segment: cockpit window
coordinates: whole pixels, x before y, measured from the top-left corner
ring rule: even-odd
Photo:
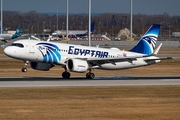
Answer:
[[[15,46],[23,48],[25,46],[23,44],[19,43],[12,43],[11,46]]]

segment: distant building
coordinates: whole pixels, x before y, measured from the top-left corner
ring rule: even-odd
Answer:
[[[130,40],[130,30],[126,28],[122,29],[121,29],[118,34],[116,39],[119,40]],[[132,35],[134,38],[136,36],[133,32]]]
[[[172,32],[172,37],[176,38],[180,38],[180,32]]]

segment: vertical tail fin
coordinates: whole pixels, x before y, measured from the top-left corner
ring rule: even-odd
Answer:
[[[149,55],[153,54],[154,49],[157,42],[158,35],[160,30],[160,25],[158,24],[153,24],[143,36],[134,48],[133,48],[129,51],[140,53]]]
[[[16,30],[15,34],[13,34],[12,39],[16,38],[20,36],[21,25],[20,24]]]
[[[91,33],[94,33],[94,28],[95,22],[92,22],[91,25]]]

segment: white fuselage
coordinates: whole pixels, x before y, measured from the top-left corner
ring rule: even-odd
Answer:
[[[12,36],[14,35],[10,34],[0,34],[0,40],[8,40],[12,39]]]
[[[102,48],[92,47],[77,45],[68,44],[56,42],[37,41],[35,40],[19,40],[15,42],[14,42],[12,46],[9,46],[4,49],[4,53],[8,56],[16,59],[25,60],[32,62],[39,62],[55,64],[60,65],[66,65],[66,61],[69,59],[83,59],[89,61],[99,61],[99,62],[108,60],[107,61],[109,62],[99,65],[93,66],[90,68],[107,69],[123,69],[141,66],[152,64],[158,62],[160,62],[160,60],[153,60],[157,58],[158,57],[152,56],[143,57],[146,56],[143,54],[126,51],[117,50],[113,49]]]
[[[69,30],[68,33],[68,35],[80,35],[87,34],[87,30]],[[51,34],[53,35],[66,35],[67,31],[65,30],[58,30],[60,31],[55,31],[55,32]]]

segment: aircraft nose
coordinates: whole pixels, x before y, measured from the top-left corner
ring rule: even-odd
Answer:
[[[10,57],[13,57],[15,52],[14,48],[10,47],[6,47],[4,50],[4,54]]]

